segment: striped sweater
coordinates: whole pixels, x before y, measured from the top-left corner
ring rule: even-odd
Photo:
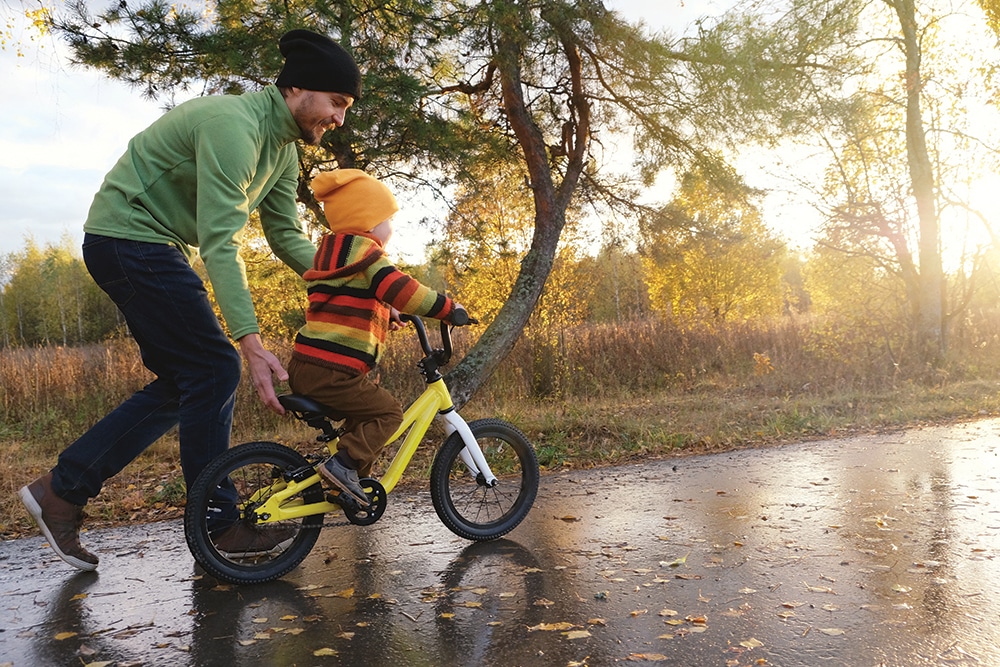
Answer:
[[[389,325],[390,305],[403,313],[440,319],[447,319],[453,313],[454,303],[451,299],[428,288],[390,263],[378,239],[366,234],[328,234],[322,238],[314,258],[313,266],[302,275],[307,282],[308,300],[306,323],[299,331],[295,340],[293,356],[303,361],[337,369],[354,374],[365,374],[374,368],[382,356]]]

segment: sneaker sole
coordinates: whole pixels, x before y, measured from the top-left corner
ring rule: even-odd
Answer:
[[[48,541],[51,548],[59,557],[67,563],[81,570],[88,571],[96,570],[98,565],[94,563],[90,563],[65,553],[59,548],[57,543],[49,529],[42,519],[42,509],[26,485],[19,490],[19,496],[22,502]]]
[[[369,507],[370,504],[367,497],[359,497],[355,492],[351,491],[348,487],[329,472],[324,465],[318,465],[318,471],[323,478],[335,485],[338,489],[347,494],[357,502],[361,507],[365,508]]]

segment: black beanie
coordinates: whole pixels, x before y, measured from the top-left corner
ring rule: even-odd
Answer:
[[[354,59],[343,47],[326,36],[302,29],[295,29],[282,36],[279,42],[280,53],[285,57],[285,64],[275,83],[280,87],[294,87],[317,91],[343,93],[358,99],[361,95],[361,73]]]

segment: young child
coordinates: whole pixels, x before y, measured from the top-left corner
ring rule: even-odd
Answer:
[[[400,327],[394,311],[446,320],[461,306],[394,267],[383,252],[392,234],[391,217],[399,210],[394,196],[382,182],[357,169],[341,169],[320,174],[311,182],[315,196],[322,204],[330,232],[321,239],[312,267],[302,277],[307,281],[308,305],[305,324],[298,332],[288,370],[291,391],[308,396],[346,416],[336,455],[318,469],[321,475],[364,507],[369,504],[359,482],[359,469],[365,477],[389,438],[403,421],[403,411],[398,401],[370,377],[384,351],[388,329]]]

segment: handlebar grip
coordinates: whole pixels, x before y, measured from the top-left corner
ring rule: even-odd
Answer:
[[[452,324],[456,326],[465,326],[469,324],[471,320],[467,312],[463,309],[459,308],[454,310],[449,319]]]

